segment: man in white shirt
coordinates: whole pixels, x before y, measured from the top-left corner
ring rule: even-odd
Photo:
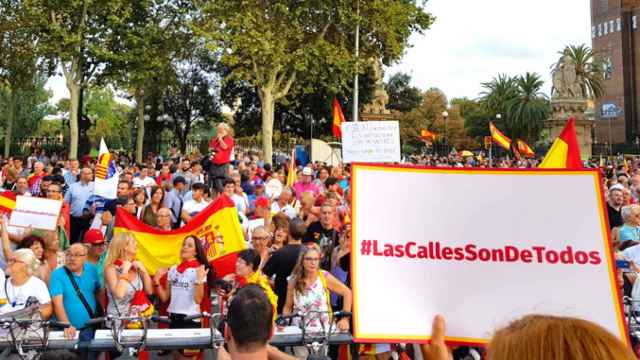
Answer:
[[[156,181],[152,178],[153,177],[148,176],[148,170],[146,167],[142,167],[139,176],[134,178],[133,181],[133,186],[134,188],[141,187],[145,189],[147,193],[147,196],[150,197],[150,192],[152,187],[157,185]]]
[[[291,220],[297,216],[297,212],[290,204],[291,200],[293,197],[293,192],[289,187],[285,187],[282,191],[278,197],[277,201],[273,202],[271,205],[271,213],[275,215],[280,212],[285,213]]]
[[[185,201],[182,209],[181,216],[184,225],[190,221],[190,220],[209,205],[209,202],[205,201],[204,196],[205,185],[201,183],[195,183],[192,187],[192,199]]]

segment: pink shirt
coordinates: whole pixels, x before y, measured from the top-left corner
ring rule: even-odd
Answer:
[[[303,193],[306,192],[312,192],[314,196],[319,196],[320,192],[319,188],[312,182],[305,184],[301,181],[297,181],[299,182],[294,183],[293,188],[295,190],[297,199],[300,199]]]

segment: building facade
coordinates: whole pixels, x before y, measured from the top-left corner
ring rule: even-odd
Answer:
[[[640,20],[639,0],[591,0],[591,28],[592,48],[603,62],[605,95],[595,101],[595,118],[594,141],[601,144],[635,143],[640,135],[640,129],[638,115],[640,100],[640,94],[638,80],[638,68],[640,64],[640,54],[635,54],[640,48],[640,35],[637,31]]]

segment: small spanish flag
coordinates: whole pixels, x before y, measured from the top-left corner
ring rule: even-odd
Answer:
[[[337,98],[334,97],[333,102],[333,120],[332,127],[333,133],[336,138],[341,138],[341,125],[345,120],[345,118]]]
[[[420,136],[421,139],[426,140],[435,140],[436,134],[426,129],[421,129]]]
[[[563,130],[559,136],[553,143],[550,149],[547,153],[539,167],[542,168],[582,168],[579,145],[578,145],[575,126],[575,120],[572,116],[567,122]]]
[[[517,148],[520,154],[523,155],[528,158],[532,158],[535,156],[535,152],[530,148],[528,144],[526,144],[523,140],[519,139],[516,140],[517,144]]]
[[[291,160],[288,170],[287,178],[286,182],[286,186],[291,187],[293,187],[294,183],[297,181],[297,177],[296,170],[297,169],[296,164],[295,149],[296,148],[292,149]]]
[[[16,205],[16,195],[14,192],[10,191],[3,191],[5,192],[0,192],[0,213],[3,213],[8,215],[12,212]]]
[[[495,142],[506,150],[508,151],[511,149],[511,145],[512,141],[507,137],[499,130],[495,126],[491,121],[489,125],[489,126],[492,139]]]

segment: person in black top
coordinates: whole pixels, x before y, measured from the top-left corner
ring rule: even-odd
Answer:
[[[265,265],[262,271],[266,276],[270,278],[275,274],[275,286],[274,291],[278,297],[277,312],[281,313],[283,307],[287,296],[287,288],[288,284],[287,279],[291,274],[296,264],[303,247],[302,242],[302,238],[306,232],[306,227],[301,219],[295,218],[290,222],[289,227],[290,238],[288,244],[284,246],[273,254]]]
[[[333,248],[338,245],[339,239],[339,232],[335,229],[333,221],[335,210],[333,206],[325,203],[321,208],[320,216],[320,220],[311,223],[308,228],[303,240],[304,243],[308,243],[312,242],[320,246],[323,253],[323,258],[321,266],[324,270],[330,270],[330,261],[329,261]]]
[[[623,200],[623,192],[621,188],[617,187],[612,187],[609,191],[607,205],[607,210],[609,222],[610,229],[624,225],[623,224],[623,220],[620,211],[622,206]]]

